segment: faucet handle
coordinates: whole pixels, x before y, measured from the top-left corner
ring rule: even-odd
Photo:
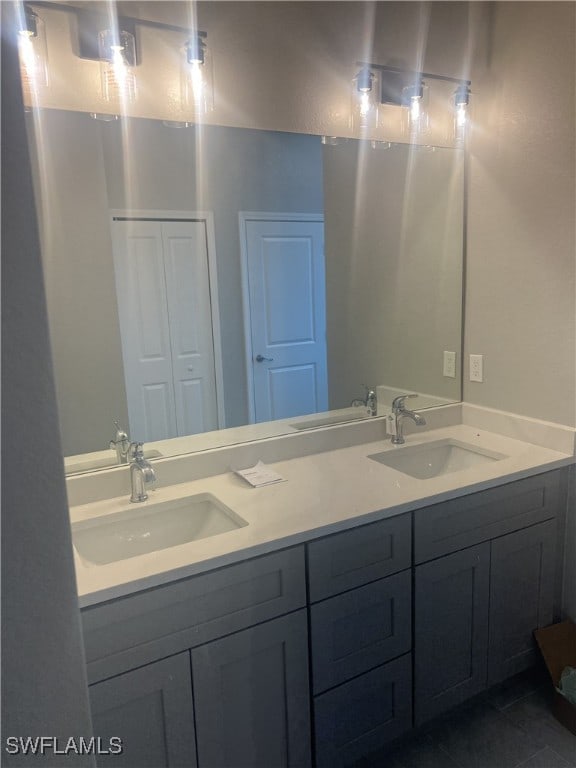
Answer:
[[[120,425],[119,420],[114,420],[114,424],[116,428],[115,442],[121,442],[128,439],[127,433]]]
[[[393,411],[399,411],[404,409],[405,399],[418,397],[418,393],[411,393],[409,394],[405,394],[398,396],[393,399],[392,406]]]
[[[133,460],[137,461],[144,459],[143,442],[131,442],[130,445],[130,454]]]

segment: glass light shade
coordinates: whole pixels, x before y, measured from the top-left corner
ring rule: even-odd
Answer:
[[[405,87],[402,92],[402,104],[404,108],[404,130],[408,133],[411,138],[417,139],[418,136],[424,135],[429,131],[430,125],[428,106],[429,96],[428,87],[422,82]]]
[[[136,79],[133,69],[136,63],[135,42],[134,36],[130,32],[122,31],[116,33],[112,30],[104,30],[99,33],[99,54],[101,61],[101,73],[102,95],[105,101],[109,102],[132,103],[136,98]]]
[[[22,26],[18,34],[18,46],[21,78],[24,95],[29,97],[36,93],[38,87],[48,86],[47,47],[46,43],[45,26],[43,20],[32,11],[26,10]]]
[[[363,133],[369,133],[375,129],[378,123],[378,107],[379,103],[378,94],[378,79],[376,75],[368,69],[363,69],[354,76],[352,84],[351,126],[353,130],[357,130]]]
[[[196,116],[202,116],[214,109],[214,88],[212,59],[204,37],[199,35],[188,40],[185,45],[181,63],[181,101],[185,110],[191,112]]]
[[[454,96],[454,113],[453,124],[454,140],[457,146],[462,146],[465,142],[470,120],[469,95],[469,89],[463,86],[458,88]]]

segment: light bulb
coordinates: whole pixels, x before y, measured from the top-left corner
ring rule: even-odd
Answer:
[[[48,86],[47,52],[45,31],[43,21],[31,9],[26,9],[24,18],[18,34],[18,46],[21,78],[24,94],[29,98],[34,95],[39,87]]]
[[[405,87],[402,92],[402,103],[406,110],[406,126],[410,135],[414,137],[426,133],[429,127],[428,102],[428,88],[421,80],[413,85]]]
[[[105,30],[99,33],[99,48],[101,63],[102,96],[108,102],[116,102],[131,103],[135,101],[136,95],[136,79],[133,69],[135,62],[135,43],[134,36],[130,33],[122,31],[117,35],[111,30]]]
[[[460,85],[456,91],[454,97],[454,138],[457,145],[462,145],[465,141],[469,119],[469,98],[470,92],[467,85]]]
[[[353,79],[352,98],[352,128],[361,130],[363,132],[372,130],[376,127],[378,116],[378,105],[376,97],[374,85],[375,75],[367,67],[358,72]]]
[[[193,112],[195,116],[201,116],[214,109],[213,78],[212,64],[209,51],[206,45],[206,33],[201,33],[187,40],[184,49],[185,54],[182,60],[181,71],[181,97],[184,108]]]

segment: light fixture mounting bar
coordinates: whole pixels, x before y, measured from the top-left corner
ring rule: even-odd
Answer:
[[[394,73],[399,75],[403,75],[413,80],[424,79],[424,78],[450,82],[469,87],[472,81],[464,79],[421,71],[408,70],[387,65],[376,64],[371,62],[356,61],[356,66],[364,68],[374,69],[380,71]]]

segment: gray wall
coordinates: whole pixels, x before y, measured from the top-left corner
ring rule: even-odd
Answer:
[[[575,107],[576,5],[562,2],[496,2],[491,9],[488,46],[478,58],[473,76],[475,127],[470,148],[470,180],[468,214],[466,319],[465,352],[485,355],[484,383],[465,382],[464,395],[467,401],[576,427],[576,273]],[[575,565],[576,559],[576,499],[573,480],[566,527],[564,613],[576,617]]]
[[[16,35],[10,4],[2,3],[2,394],[3,401],[2,570],[2,737],[53,736],[65,741],[71,736],[91,736],[91,727],[76,585],[47,326],[46,308],[23,111],[19,87],[17,55],[13,45]],[[7,755],[2,742],[2,766],[41,764],[62,767],[62,757],[49,752],[37,758]],[[75,756],[69,764],[88,766],[95,764],[92,756]]]
[[[227,427],[237,426],[248,422],[242,303],[238,211],[319,212],[323,210],[320,138],[296,134],[276,133],[211,126],[202,131],[164,127],[162,122],[142,119],[103,124],[77,112],[44,111],[32,140],[42,158],[36,165],[36,187],[42,208],[43,256],[64,450],[65,455],[103,449],[114,434],[113,419],[128,424],[108,209],[207,210],[214,214]]]
[[[496,3],[492,7],[490,43],[474,74],[473,103],[476,127],[471,142],[466,313],[466,352],[485,355],[485,382],[466,384],[464,394],[467,401],[576,427],[576,301],[575,278],[576,225],[575,166],[575,3],[554,2]]]
[[[461,152],[447,149],[431,152],[400,147],[372,149],[369,142],[348,142],[324,149],[327,295],[327,333],[331,408],[344,407],[363,393],[362,384],[394,386],[460,401],[460,378],[443,377],[443,350],[456,351],[459,371],[461,355],[463,212],[463,164]]]

